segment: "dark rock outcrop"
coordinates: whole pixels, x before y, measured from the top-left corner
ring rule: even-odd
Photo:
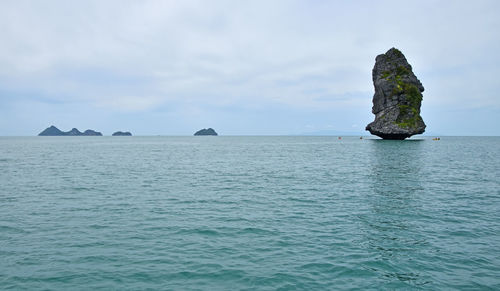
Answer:
[[[391,48],[389,51],[376,57],[376,62],[372,72],[372,76],[375,89],[372,111],[375,115],[375,119],[372,123],[368,124],[366,128],[370,133],[378,136],[384,139],[391,139],[402,140],[416,134],[422,134],[425,130],[426,126],[420,115],[420,109],[424,87],[414,74],[404,55],[397,48]]]
[[[78,129],[74,128],[68,132],[64,132],[60,130],[56,127],[53,125],[41,132],[38,136],[102,136],[102,132],[98,132],[89,129],[82,133]]]
[[[129,132],[126,132],[118,131],[114,133],[113,132],[112,136],[131,136],[133,135]]]
[[[198,131],[193,135],[195,136],[216,136],[218,135],[215,131],[214,129],[210,128],[206,129],[202,129]]]

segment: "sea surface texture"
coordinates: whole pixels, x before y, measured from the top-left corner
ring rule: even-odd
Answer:
[[[223,137],[50,137],[0,138],[0,289],[27,290],[239,290],[446,289],[500,290],[500,137],[444,137],[438,142],[426,137],[419,140],[389,141],[352,137]]]

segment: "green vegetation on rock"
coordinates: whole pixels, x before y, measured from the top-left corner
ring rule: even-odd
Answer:
[[[422,119],[419,114],[418,109],[409,105],[399,105],[399,115],[396,121],[395,120],[395,124],[403,128],[412,128],[417,126],[418,122]]]
[[[416,85],[403,81],[403,76],[410,74],[410,71],[404,66],[398,66],[395,71],[395,76],[391,76],[391,71],[384,71],[381,77],[388,81],[392,81],[394,85],[391,96],[400,95],[402,100],[404,103],[399,105],[399,114],[397,120],[393,122],[400,127],[405,128],[409,128],[416,127],[421,119],[419,110],[422,99],[422,94]]]
[[[406,67],[401,65],[397,67],[396,72],[397,76],[408,75],[410,72]]]
[[[399,58],[404,57],[403,53],[398,49],[397,48],[393,48],[389,51],[392,51],[394,55],[395,56]]]
[[[399,81],[397,84],[398,94],[404,94],[405,99],[407,104],[399,104],[399,114],[397,120],[394,122],[399,126],[405,128],[409,128],[416,127],[421,119],[419,109],[421,104],[422,98],[422,94],[415,85]]]
[[[405,83],[403,89],[406,96],[406,99],[410,104],[413,108],[420,108],[421,103],[422,99],[422,95],[418,88],[415,85],[411,84]]]

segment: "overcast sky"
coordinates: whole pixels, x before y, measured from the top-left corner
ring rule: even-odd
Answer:
[[[231,135],[290,134],[334,130],[348,132],[363,132],[366,125],[375,118],[371,112],[373,89],[371,73],[377,55],[395,46],[403,52],[424,86],[422,115],[429,133],[448,135],[500,135],[500,1],[291,1],[185,1],[4,1],[0,1],[0,135],[35,135],[52,124],[65,131],[75,127],[81,130],[92,128],[108,135],[117,130],[128,130],[137,135],[190,135],[199,128],[213,127],[221,134]]]

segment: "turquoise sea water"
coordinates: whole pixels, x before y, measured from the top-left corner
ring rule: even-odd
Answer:
[[[500,289],[500,137],[444,137],[439,141],[423,140],[389,141],[345,137],[340,140],[335,137],[222,137],[48,137],[0,138],[0,289],[63,290],[139,290],[146,289],[187,290],[314,290],[363,289]]]

